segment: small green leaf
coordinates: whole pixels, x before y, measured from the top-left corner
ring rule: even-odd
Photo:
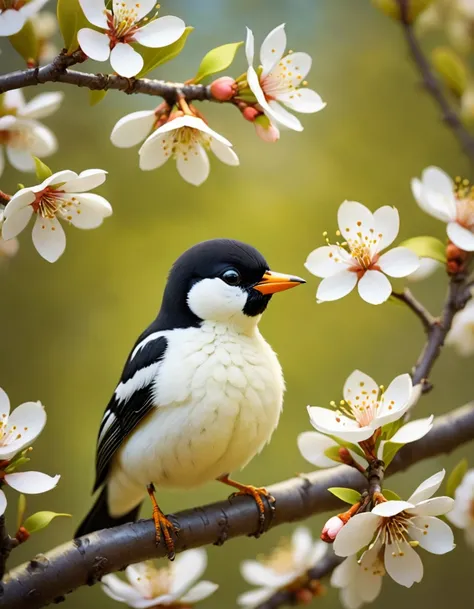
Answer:
[[[453,498],[456,490],[459,485],[464,477],[468,469],[468,462],[466,458],[464,458],[455,466],[448,478],[446,485],[446,492],[448,496]]]
[[[324,451],[324,455],[330,459],[339,463],[342,463],[341,459],[339,455],[339,451],[340,447],[338,446],[331,446]]]
[[[157,67],[169,61],[178,55],[183,50],[187,40],[187,38],[194,28],[189,26],[185,30],[181,37],[172,44],[165,47],[155,49],[144,47],[140,45],[134,45],[143,57],[144,65],[141,71],[137,74],[136,78],[140,78]]]
[[[386,468],[388,466],[396,455],[399,450],[404,446],[404,444],[387,441],[384,445],[383,450],[383,456],[382,460],[384,461]]]
[[[34,533],[38,531],[47,527],[54,518],[59,517],[71,517],[71,514],[61,513],[57,513],[49,511],[40,511],[30,516],[24,521],[23,526],[29,533]]]
[[[242,41],[235,43],[231,43],[220,46],[213,49],[206,54],[202,60],[197,73],[193,81],[197,83],[207,77],[227,69],[232,63],[239,48],[242,46],[243,42]]]
[[[79,45],[77,39],[77,34],[80,29],[86,27],[94,29],[93,25],[89,23],[83,12],[80,4],[78,0],[58,0],[57,7],[57,15],[59,26],[64,42],[64,46],[69,54],[78,49]]]
[[[27,20],[21,30],[16,34],[9,37],[9,39],[13,47],[26,62],[36,62],[39,54],[39,42],[35,30],[31,21]]]
[[[467,87],[469,77],[467,68],[463,61],[451,47],[438,47],[432,51],[432,63],[446,87],[460,99]]]
[[[431,258],[442,263],[446,263],[446,246],[439,240],[434,237],[428,236],[419,236],[407,240],[399,245],[409,249],[416,253],[421,258]]]
[[[361,497],[360,493],[352,489],[346,488],[337,487],[328,488],[329,492],[346,503],[353,505],[359,502]]]
[[[90,90],[89,93],[89,102],[90,106],[94,106],[101,102],[104,99],[108,92],[107,90]]]
[[[360,456],[365,459],[365,456],[363,451],[362,450],[358,445],[350,443],[350,442],[342,440],[341,438],[332,435],[326,434],[329,438],[330,438],[340,446],[347,448],[347,449],[352,451]]]
[[[393,491],[384,488],[383,491],[383,496],[388,500],[401,500],[400,496],[396,493]]]
[[[17,512],[17,531],[22,525],[24,516],[26,509],[26,498],[24,494],[20,494],[18,501]]]
[[[17,189],[20,190],[24,189],[26,187],[23,184],[19,183],[17,185]]]
[[[37,157],[33,157],[35,164],[36,175],[38,179],[38,180],[43,181],[52,175],[52,172],[50,168],[38,158]]]

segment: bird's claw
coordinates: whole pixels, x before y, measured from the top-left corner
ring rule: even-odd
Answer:
[[[153,509],[153,518],[155,526],[155,541],[157,546],[160,545],[163,537],[167,550],[167,556],[170,561],[174,560],[176,555],[174,543],[171,535],[178,535],[179,531],[179,527],[172,522],[158,509]]]
[[[265,498],[270,509],[271,517],[274,514],[276,499],[263,487],[256,487],[252,485],[242,485],[242,488],[238,491],[230,495],[229,499],[238,496],[247,495],[253,497],[257,505],[259,512],[259,528],[255,536],[258,537],[265,532],[266,516],[265,504],[263,498]]]

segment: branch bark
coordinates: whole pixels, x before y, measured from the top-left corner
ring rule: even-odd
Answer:
[[[392,297],[407,305],[410,310],[419,318],[427,334],[429,334],[431,328],[435,322],[435,319],[423,305],[416,299],[407,287],[403,292],[392,292]]]
[[[145,520],[98,532],[67,543],[35,558],[12,571],[0,588],[0,607],[11,609],[35,609],[64,599],[65,595],[81,586],[94,584],[105,574],[123,569],[126,565],[166,555],[166,547],[155,545],[155,528],[152,520]],[[277,484],[268,489],[276,499],[276,510],[269,524],[269,529],[284,523],[302,520],[315,514],[338,508],[342,505],[327,489],[333,486],[365,490],[367,479],[357,471],[347,466],[340,466],[332,469],[309,473]],[[173,517],[180,528],[180,533],[175,542],[177,551],[212,544],[220,545],[232,538],[245,535],[254,535],[259,528],[259,514],[254,501],[250,497],[240,497],[181,512]],[[474,402],[436,420],[432,431],[418,442],[405,446],[398,454],[388,470],[387,475],[403,470],[420,460],[451,451],[474,437]]]

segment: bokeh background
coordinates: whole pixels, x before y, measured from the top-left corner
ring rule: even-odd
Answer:
[[[444,226],[420,212],[410,193],[410,179],[432,163],[454,174],[468,175],[469,166],[451,132],[441,122],[437,108],[421,88],[398,25],[374,9],[368,0],[177,0],[163,4],[163,11],[181,16],[196,28],[180,58],[157,70],[156,76],[179,80],[191,77],[207,49],[244,37],[246,24],[252,27],[259,41],[279,23],[286,22],[290,48],[309,52],[315,58],[308,82],[329,104],[320,114],[303,116],[304,133],[285,132],[277,145],[264,144],[231,106],[200,105],[212,127],[233,141],[242,166],[234,169],[213,161],[210,179],[198,189],[181,181],[172,162],[153,173],[139,172],[137,150],[115,150],[108,138],[115,121],[130,111],[153,108],[155,99],[111,92],[100,105],[90,108],[86,91],[60,85],[47,88],[66,92],[62,110],[43,122],[55,129],[61,150],[47,162],[54,170],[99,167],[111,172],[100,192],[111,201],[115,214],[97,231],[67,230],[67,251],[55,265],[45,262],[32,247],[29,229],[22,234],[20,253],[0,268],[2,325],[0,357],[1,383],[14,405],[39,398],[48,410],[48,425],[35,445],[31,468],[63,476],[56,490],[27,500],[29,512],[44,509],[73,513],[73,520],[58,520],[11,555],[11,566],[67,540],[91,504],[95,442],[100,419],[135,338],[156,315],[169,266],[189,245],[221,235],[247,241],[261,250],[275,269],[305,276],[308,286],[274,298],[261,324],[262,332],[278,353],[285,372],[287,390],[283,417],[270,445],[237,478],[263,486],[312,469],[297,452],[296,436],[310,427],[305,405],[323,405],[339,397],[344,380],[353,369],[360,368],[385,384],[414,365],[425,336],[411,313],[396,305],[370,306],[353,295],[333,304],[316,305],[316,280],[302,267],[308,253],[323,243],[322,231],[336,231],[336,210],[343,199],[359,200],[372,209],[388,204],[397,206],[401,215],[401,239],[426,233],[444,238]],[[388,609],[419,604],[441,609],[451,602],[454,589],[460,606],[472,599],[473,558],[459,533],[457,550],[441,558],[422,552],[426,575],[410,592],[385,579],[382,594],[373,606]],[[240,538],[220,548],[208,547],[209,565],[206,576],[222,586],[205,604],[210,609],[234,606],[237,594],[249,588],[239,574],[239,561],[268,551],[295,527],[289,525],[267,533],[262,539]],[[446,349],[432,376],[436,388],[416,406],[420,416],[449,411],[473,398],[472,364]],[[444,467],[449,470],[465,455],[474,463],[473,448],[464,446],[451,456],[427,461],[390,480],[389,487],[406,496],[423,479]],[[202,489],[181,493],[160,493],[160,504],[167,513],[225,498],[227,489],[213,482]],[[82,589],[67,598],[64,609],[80,609],[85,605],[110,609],[116,605],[98,587]],[[414,289],[435,313],[439,310],[447,284],[442,272]],[[8,193],[19,182],[32,184],[36,178],[7,169],[0,185]],[[2,40],[1,72],[22,66]],[[340,606],[336,591],[329,590],[326,596],[313,602],[327,608]],[[316,537],[326,517],[321,515],[306,521]],[[242,50],[230,73],[236,76],[246,69]],[[17,496],[10,492],[8,517],[14,521]]]

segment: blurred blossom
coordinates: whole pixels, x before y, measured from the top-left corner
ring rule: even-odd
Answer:
[[[446,341],[446,344],[454,347],[460,355],[466,357],[474,355],[474,301],[470,301],[464,309],[455,315],[451,329],[448,334]]]
[[[437,167],[429,167],[422,172],[421,180],[415,177],[411,182],[412,192],[418,204],[423,211],[447,224],[447,235],[454,245],[465,251],[474,251],[474,193],[468,181],[457,178],[455,183],[444,171]]]
[[[425,279],[431,276],[435,271],[443,266],[440,262],[431,258],[420,258],[420,264],[419,268],[406,277],[407,281],[412,282],[417,282]]]
[[[103,590],[110,598],[124,603],[133,608],[144,609],[155,607],[174,607],[182,609],[191,606],[213,594],[217,590],[218,585],[209,581],[201,581],[196,583],[205,571],[207,564],[207,555],[204,549],[193,549],[178,555],[175,561],[167,566],[160,569],[156,568],[152,560],[132,565],[126,568],[125,573],[129,583],[125,583],[121,578],[114,574],[105,575],[101,581]]]
[[[5,220],[2,227],[2,237],[7,240],[16,237],[27,225],[33,213],[37,215],[32,234],[33,242],[40,255],[50,262],[55,262],[64,252],[66,245],[66,235],[58,219],[68,222],[81,229],[92,229],[101,225],[104,218],[111,215],[112,208],[106,199],[98,195],[86,192],[103,184],[106,178],[106,171],[91,168],[79,174],[66,170],[53,174],[37,186],[21,189],[11,198],[4,211]]]
[[[30,0],[28,3],[23,0],[11,0],[6,3],[4,2],[0,3],[0,36],[10,36],[20,32],[27,20],[41,10],[48,0]]]
[[[417,31],[422,34],[431,30],[443,30],[452,46],[460,52],[465,53],[469,52],[472,47],[473,39],[474,15],[474,4],[472,0],[435,0],[418,18],[416,22]]]
[[[40,402],[27,402],[18,406],[10,415],[10,401],[4,390],[0,388],[0,459],[2,463],[1,476],[3,483],[21,493],[30,494],[39,494],[50,490],[56,486],[59,480],[60,476],[51,477],[40,472],[12,472],[8,467],[16,455],[32,444],[44,428],[46,421],[46,414],[44,408]],[[0,515],[4,514],[7,504],[7,500],[4,492],[0,488]]]
[[[452,530],[447,524],[435,516],[447,514],[453,507],[455,501],[448,497],[431,498],[441,484],[445,474],[444,469],[423,482],[410,497],[408,501],[394,500],[379,502],[371,511],[354,515],[337,535],[333,546],[336,554],[343,557],[352,557],[366,548],[373,553],[368,562],[373,565],[376,556],[383,565],[377,563],[377,574],[387,573],[394,581],[403,586],[410,587],[416,582],[420,582],[423,576],[423,564],[415,548],[419,546],[434,554],[444,554],[454,549],[455,545]],[[373,581],[373,592],[381,585]]]
[[[312,59],[307,53],[298,52],[294,53],[290,52],[284,57],[287,41],[283,23],[270,32],[263,42],[260,49],[260,56],[261,70],[256,71],[253,65],[255,52],[254,47],[254,37],[252,31],[247,27],[246,54],[249,65],[247,76],[248,84],[262,109],[271,121],[297,131],[302,131],[303,127],[298,119],[284,108],[281,104],[292,110],[303,113],[313,113],[322,110],[326,105],[315,91],[305,88],[305,78],[311,69]]]
[[[474,470],[470,469],[465,475],[458,487],[456,488],[454,500],[455,500],[454,507],[449,513],[447,517],[452,524],[457,527],[464,530],[466,542],[474,549]]]
[[[316,296],[319,302],[333,301],[342,298],[351,292],[357,284],[359,295],[369,304],[381,304],[388,299],[392,291],[392,287],[386,275],[393,277],[404,277],[414,272],[419,267],[419,258],[406,247],[397,247],[381,255],[380,252],[392,244],[399,232],[399,214],[395,208],[387,206],[382,207],[373,212],[358,202],[346,201],[339,206],[338,215],[339,233],[347,240],[342,243],[330,244],[327,238],[327,245],[319,248],[310,253],[304,265],[312,274],[323,279],[318,288]]]
[[[60,49],[50,40],[58,32],[58,23],[54,14],[50,12],[45,11],[39,13],[32,18],[32,24],[39,43],[39,55],[38,59],[40,63],[48,63],[53,60],[56,55],[58,55]]]
[[[252,560],[244,561],[241,565],[241,572],[244,579],[250,584],[259,587],[238,596],[237,603],[241,606],[250,609],[264,602],[278,590],[286,588],[303,578],[307,578],[307,571],[316,565],[325,555],[327,548],[326,544],[319,540],[314,542],[308,528],[300,527],[294,531],[290,544],[276,548],[268,558],[256,561]]]
[[[7,241],[0,237],[0,263],[2,262],[1,258],[2,259],[14,257],[17,253],[19,249],[19,241],[15,238]],[[4,210],[3,206],[0,210],[0,227],[2,226],[4,219]]]
[[[137,75],[143,67],[144,63],[142,56],[131,46],[134,42],[146,47],[159,48],[167,46],[178,40],[185,31],[185,24],[179,17],[167,16],[159,18],[148,18],[147,16],[157,5],[155,0],[143,0],[139,3],[134,0],[124,0],[112,3],[110,10],[106,8],[106,0],[78,0],[88,21],[97,28],[101,30],[85,28],[78,31],[78,42],[83,52],[89,57],[97,61],[106,61],[110,58],[112,68],[120,75],[126,77],[132,77]]]
[[[63,98],[63,93],[57,92],[40,94],[26,103],[22,91],[18,89],[9,91],[0,96],[0,177],[3,173],[5,162],[3,148],[5,146],[6,155],[10,163],[15,169],[25,172],[32,172],[35,168],[35,163],[33,157],[43,158],[52,155],[58,147],[56,138],[52,131],[36,120],[52,115],[59,107]]]

